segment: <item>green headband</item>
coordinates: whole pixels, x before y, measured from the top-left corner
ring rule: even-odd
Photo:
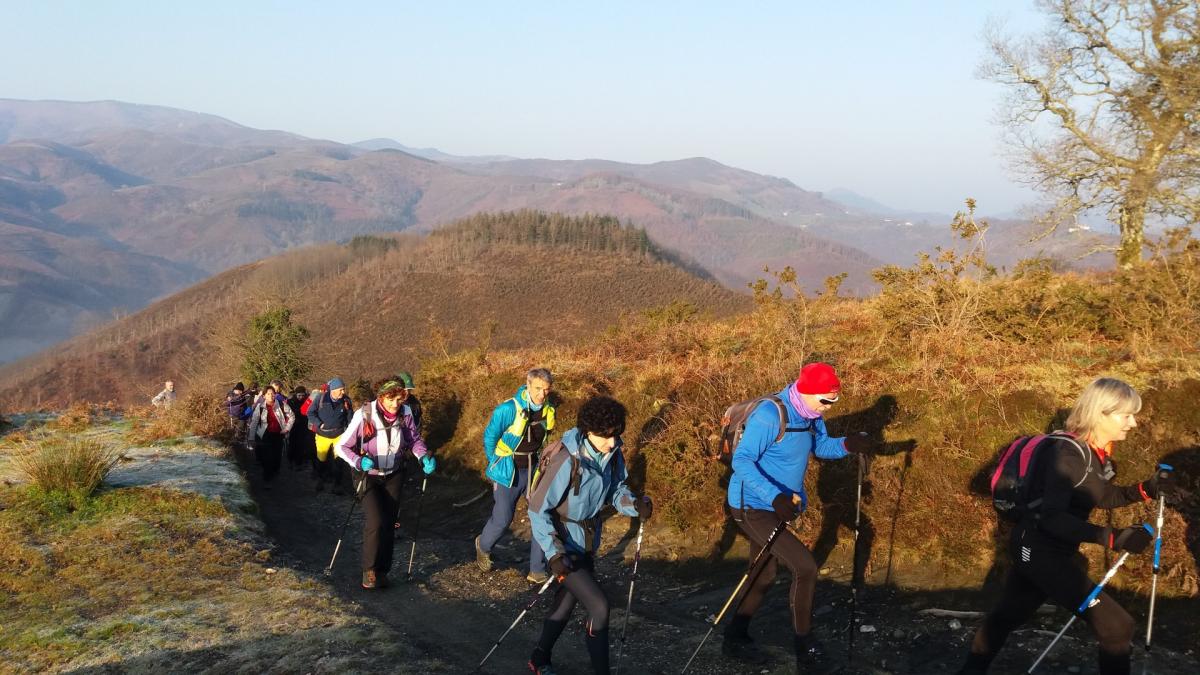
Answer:
[[[395,380],[388,380],[379,387],[378,392],[379,394],[396,389],[405,389],[404,385],[402,382]]]

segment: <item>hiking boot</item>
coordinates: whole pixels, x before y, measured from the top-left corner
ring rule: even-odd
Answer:
[[[376,586],[380,589],[389,587],[390,583],[386,572],[380,572],[376,574]]]
[[[492,570],[492,560],[490,554],[482,550],[480,542],[480,536],[477,536],[474,541],[476,557],[476,564],[482,571],[487,572]]]
[[[771,660],[769,655],[762,651],[749,636],[735,636],[725,635],[722,644],[722,654],[729,658],[753,665],[761,665]]]
[[[803,672],[807,669],[820,668],[829,664],[822,644],[810,635],[802,636],[796,635],[794,641],[797,667]]]
[[[378,586],[378,576],[374,570],[367,570],[363,572],[361,585],[364,590],[376,589]]]
[[[549,658],[549,653],[536,646],[527,663],[529,670],[533,675],[556,675]]]
[[[526,578],[528,582],[539,585],[545,583],[550,577],[546,572],[542,571],[537,572],[531,571]]]

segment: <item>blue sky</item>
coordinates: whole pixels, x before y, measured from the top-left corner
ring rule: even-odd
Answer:
[[[1012,30],[1029,31],[1042,25],[1030,2],[990,0],[821,3],[799,1],[744,3],[662,2],[551,3],[265,2],[72,2],[0,0],[0,98],[79,100],[111,99],[170,106],[220,115],[240,123],[348,142],[380,137],[457,154],[500,154],[561,159],[597,157],[638,163],[703,155],[737,167],[788,178],[805,189],[849,188],[895,207],[950,212],[974,195],[985,213],[1009,212],[1034,196],[1011,179],[1000,153],[999,129],[991,123],[1002,90],[973,76],[984,51],[981,33],[989,16],[1006,19]]]

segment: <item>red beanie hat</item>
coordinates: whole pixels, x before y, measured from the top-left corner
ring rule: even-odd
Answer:
[[[840,392],[841,384],[833,367],[825,363],[815,362],[802,366],[795,387],[798,393],[814,395],[836,393]]]

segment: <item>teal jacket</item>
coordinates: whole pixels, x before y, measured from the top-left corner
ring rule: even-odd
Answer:
[[[561,554],[583,554],[595,552],[599,546],[602,524],[597,515],[604,506],[611,505],[624,515],[636,518],[635,498],[626,485],[627,475],[620,441],[610,453],[604,454],[595,451],[578,429],[571,429],[561,438],[562,448],[551,456],[530,498],[528,512],[533,536],[548,558]],[[579,467],[578,491],[572,484],[572,466],[577,463]],[[588,530],[593,532],[588,542]]]
[[[514,483],[517,471],[513,452],[519,445],[526,428],[527,420],[526,412],[531,406],[526,390],[523,384],[512,398],[498,405],[494,410],[483,436],[484,449],[487,459],[486,476],[499,485],[511,488]],[[542,421],[546,428],[543,445],[555,426],[555,408],[547,401],[542,407]]]

